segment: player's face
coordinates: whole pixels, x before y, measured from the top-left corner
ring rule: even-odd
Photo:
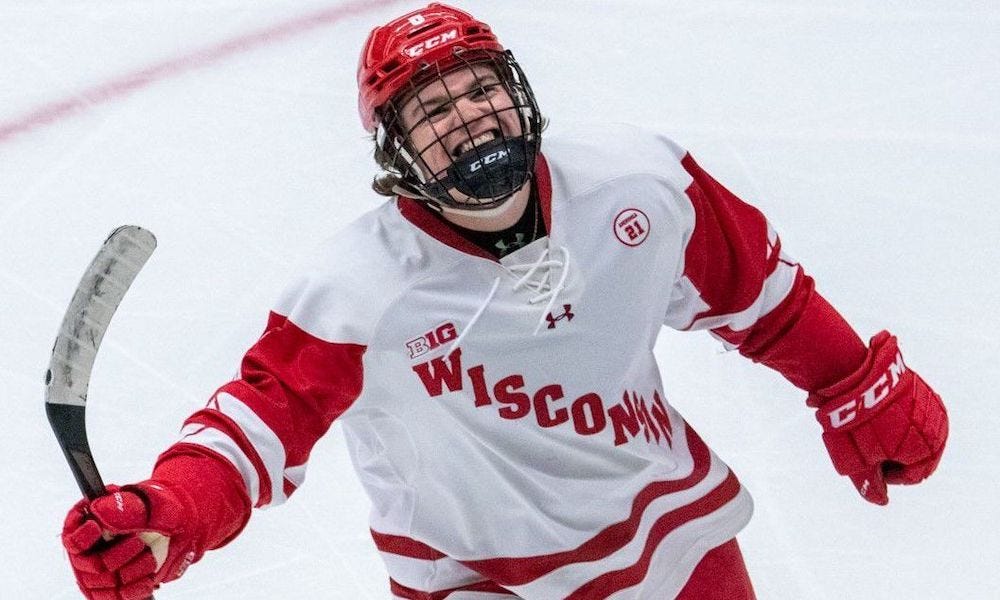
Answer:
[[[400,114],[403,127],[408,130],[411,144],[427,174],[442,177],[454,159],[480,145],[495,139],[516,137],[522,135],[522,126],[517,109],[493,67],[488,64],[474,64],[456,69],[427,84],[403,105]],[[452,189],[451,194],[459,202],[469,198]]]

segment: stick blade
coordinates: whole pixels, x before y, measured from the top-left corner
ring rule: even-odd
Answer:
[[[70,303],[55,341],[46,378],[45,406],[49,422],[82,492],[91,499],[104,493],[104,485],[92,456],[86,433],[85,410],[90,377],[98,349],[114,314],[128,289],[156,247],[156,239],[150,231],[135,226],[124,226],[116,229],[108,237],[88,267]]]
[[[54,345],[46,378],[46,402],[51,403],[84,406],[91,373],[97,351],[114,314],[129,287],[156,247],[156,239],[151,232],[136,226],[123,226],[114,230],[108,237],[85,272],[66,312]]]

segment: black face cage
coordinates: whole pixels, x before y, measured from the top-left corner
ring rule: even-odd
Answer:
[[[380,110],[380,122],[376,136],[376,160],[392,181],[396,193],[463,210],[485,210],[503,203],[532,177],[536,158],[540,146],[543,121],[530,85],[510,51],[465,51],[459,48],[453,53],[458,62],[443,70],[437,65],[424,64],[422,72],[411,78],[407,86]],[[443,84],[450,105],[461,97],[484,93],[483,81],[474,74],[473,66],[489,65],[511,101],[494,102],[494,98],[487,98],[491,110],[467,122],[459,116],[461,123],[445,132],[431,126],[434,139],[421,147],[414,147],[410,134],[432,118],[423,102],[417,99],[422,117],[407,128],[402,124],[401,109],[423,86],[459,69],[467,69],[475,77],[475,85],[459,95]],[[495,134],[494,139],[476,146],[456,156],[443,140],[455,131],[464,130],[466,138],[472,140],[474,128],[483,132],[481,120],[486,120]],[[432,174],[421,156],[436,144],[452,159],[449,167]],[[515,111],[522,133],[516,136],[505,134],[500,118],[508,111]],[[460,200],[453,197],[453,191],[458,193]]]

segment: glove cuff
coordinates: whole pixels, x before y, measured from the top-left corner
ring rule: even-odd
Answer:
[[[849,431],[871,419],[889,403],[884,402],[899,384],[912,378],[899,350],[896,337],[883,330],[871,338],[868,353],[863,364],[854,372],[840,381],[812,393],[807,400],[807,405],[818,409],[815,416],[826,432]]]
[[[132,492],[142,498],[147,507],[148,530],[154,531],[167,535],[175,535],[179,533],[189,535],[197,529],[198,510],[191,496],[182,487],[172,483],[153,479],[149,479],[133,484],[126,485],[121,487],[122,492]]]

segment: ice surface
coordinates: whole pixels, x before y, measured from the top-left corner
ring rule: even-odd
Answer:
[[[823,291],[866,338],[885,326],[899,335],[907,360],[939,390],[950,407],[953,437],[938,474],[919,487],[892,490],[889,508],[868,506],[830,466],[802,394],[774,374],[718,347],[707,335],[665,331],[658,346],[669,398],[734,469],[756,498],[757,514],[740,538],[761,599],[999,599],[1000,425],[996,401],[1000,287],[996,273],[1000,150],[1000,10],[994,2],[870,1],[455,1],[492,23],[523,64],[555,133],[591,119],[629,121],[657,128],[687,145],[709,171],[767,213],[782,233],[785,248],[806,265]],[[418,2],[366,2],[354,16],[314,23],[300,18],[339,6],[328,2],[278,0],[2,2],[0,12],[0,129],[22,126],[0,141],[0,378],[8,410],[0,440],[5,491],[0,502],[5,542],[0,545],[0,598],[78,598],[57,534],[64,514],[79,494],[44,419],[42,378],[59,322],[79,277],[105,235],[118,224],[135,223],[155,231],[161,245],[129,293],[109,331],[92,380],[89,424],[93,449],[107,481],[126,482],[146,476],[158,452],[174,440],[182,420],[233,374],[243,350],[259,335],[267,308],[303,251],[380,201],[368,191],[371,149],[357,121],[354,74],[358,51],[369,28]],[[159,599],[387,598],[386,578],[366,530],[367,504],[349,466],[337,427],[315,449],[307,483],[285,507],[257,513],[243,536],[158,593]],[[61,102],[70,109],[39,117],[38,110]],[[231,52],[211,54],[231,39],[244,42]]]

